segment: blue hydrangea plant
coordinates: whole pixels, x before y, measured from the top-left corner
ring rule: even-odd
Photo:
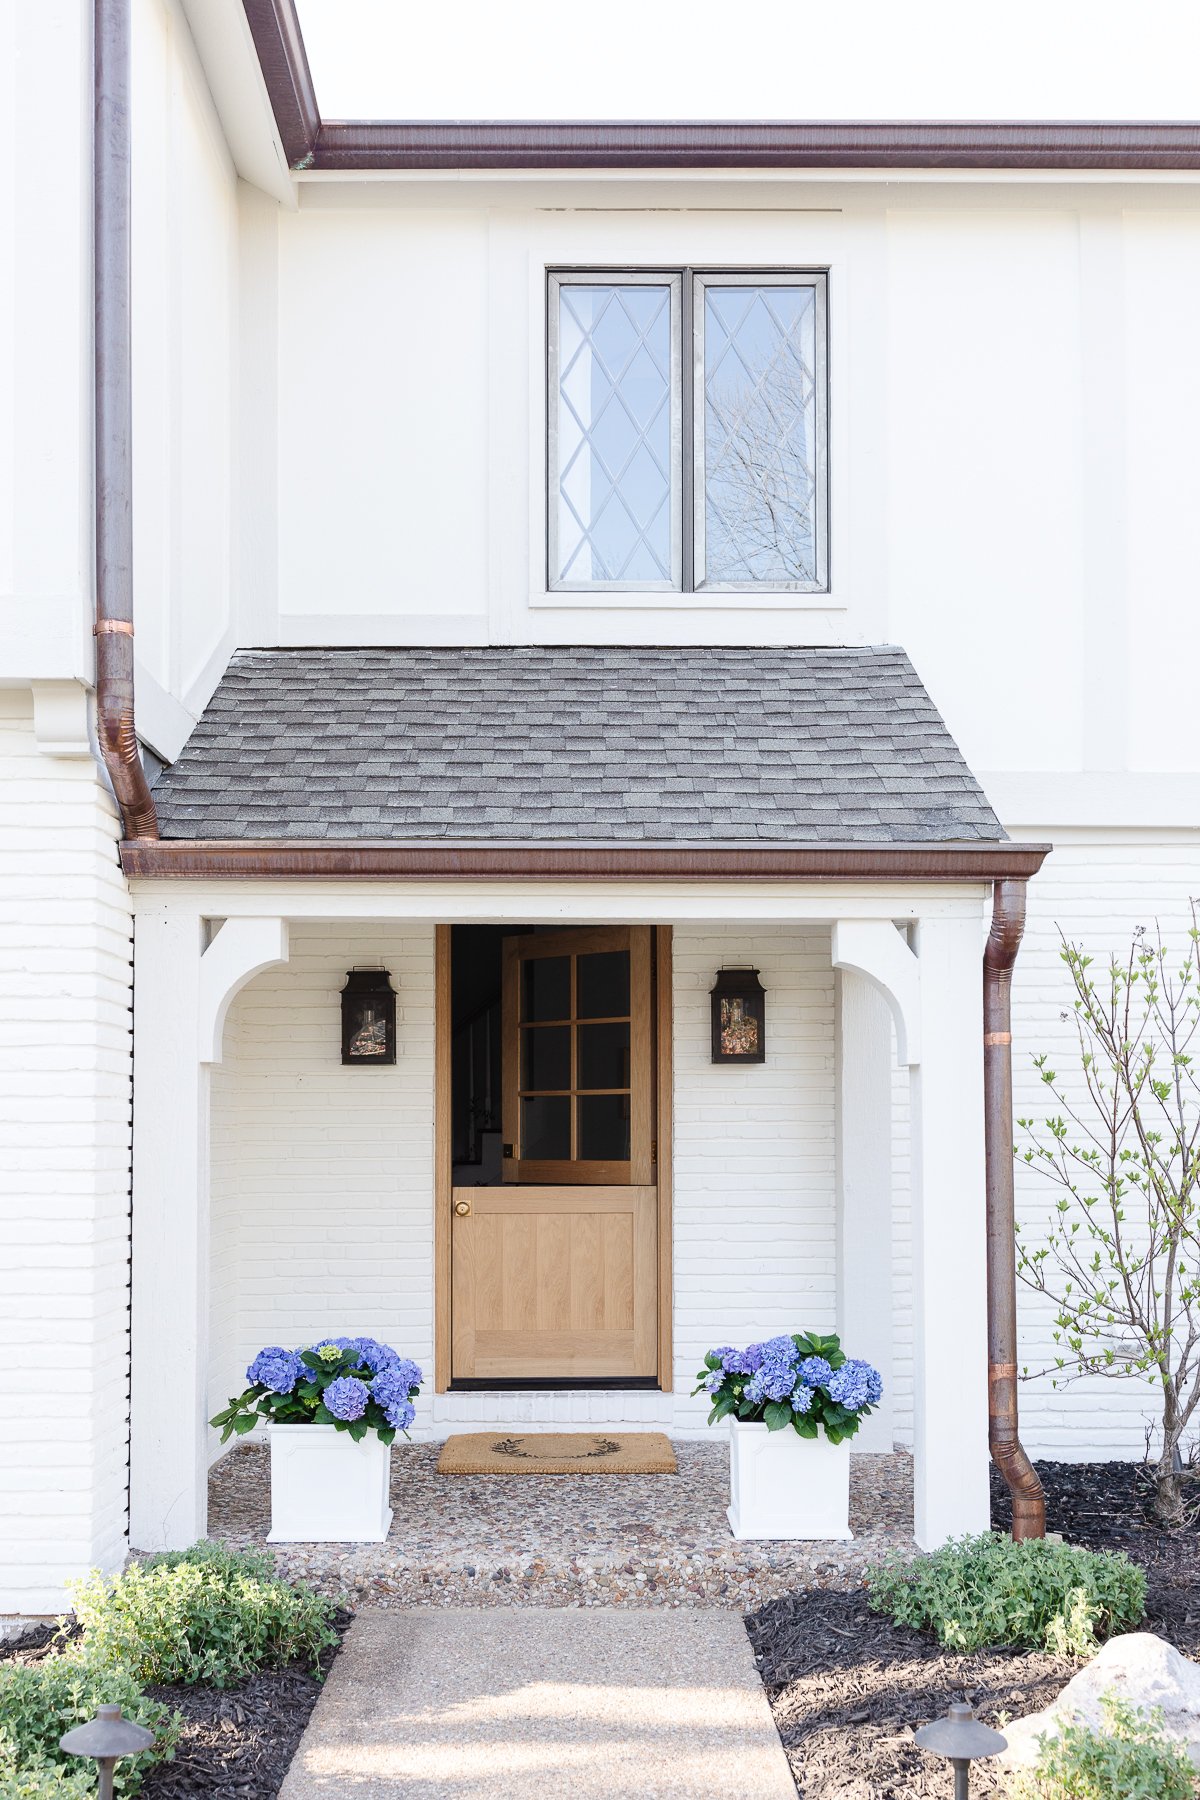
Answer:
[[[835,1334],[799,1333],[778,1336],[742,1349],[727,1346],[708,1351],[694,1393],[705,1392],[713,1401],[708,1421],[710,1426],[731,1415],[745,1422],[764,1422],[771,1432],[791,1426],[801,1437],[814,1439],[822,1432],[835,1444],[854,1437],[861,1421],[883,1396],[880,1374],[865,1361],[846,1357]]]
[[[329,1424],[358,1442],[372,1429],[384,1443],[391,1444],[398,1430],[406,1435],[415,1415],[413,1403],[423,1379],[420,1365],[371,1338],[334,1337],[295,1351],[272,1345],[260,1351],[246,1370],[247,1389],[209,1422],[222,1433],[222,1444],[233,1435],[244,1435],[262,1422],[285,1424]]]

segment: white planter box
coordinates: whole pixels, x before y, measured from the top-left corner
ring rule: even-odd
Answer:
[[[357,1443],[331,1425],[269,1425],[271,1463],[271,1528],[267,1542],[380,1542],[386,1539],[393,1515],[389,1504],[390,1446],[382,1443],[374,1431]]]
[[[850,1442],[833,1445],[823,1433],[814,1440],[803,1439],[790,1427],[771,1433],[764,1423],[730,1421],[731,1504],[727,1514],[735,1539],[812,1539],[849,1541],[852,1537],[848,1522]]]

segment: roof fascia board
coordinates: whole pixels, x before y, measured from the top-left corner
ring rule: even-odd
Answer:
[[[1011,170],[1147,171],[1200,170],[1200,121],[773,122],[544,121],[494,122],[320,121],[307,168],[333,172],[380,170],[614,169]]]
[[[243,12],[254,45],[289,168],[296,169],[309,166],[321,125],[315,91],[298,17],[293,0],[243,0]]]
[[[241,178],[292,211],[297,207],[296,187],[278,124],[276,92],[265,82],[263,58],[240,0],[179,0],[201,64],[234,167]]]
[[[975,882],[1035,876],[1052,846],[1042,843],[901,844],[776,846],[711,843],[699,845],[596,845],[436,843],[179,840],[126,840],[121,847],[122,866],[127,877],[314,878],[359,879],[582,879],[759,880]]]

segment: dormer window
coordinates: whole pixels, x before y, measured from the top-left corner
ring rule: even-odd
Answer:
[[[721,592],[758,591],[821,592],[828,588],[826,275],[820,272],[669,270],[626,271],[551,270],[548,280],[549,393],[548,398],[548,579],[553,591]]]

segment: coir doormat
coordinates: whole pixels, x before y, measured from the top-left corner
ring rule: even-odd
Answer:
[[[585,1474],[676,1474],[676,1458],[666,1435],[657,1431],[614,1434],[536,1432],[525,1434],[481,1433],[454,1434],[445,1441],[438,1464],[438,1473],[447,1475],[516,1474],[540,1475]]]

